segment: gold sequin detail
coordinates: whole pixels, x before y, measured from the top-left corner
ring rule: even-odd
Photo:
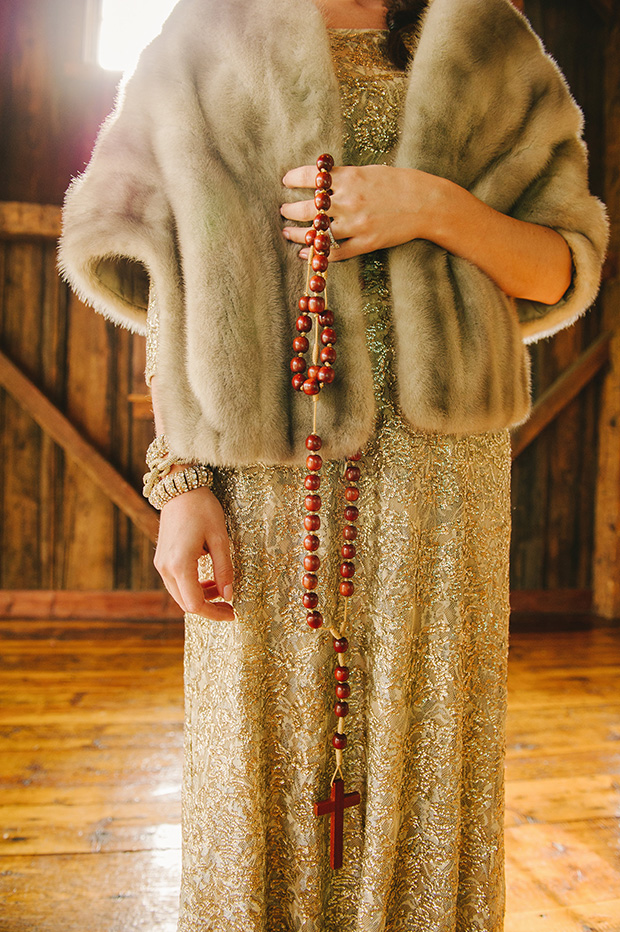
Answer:
[[[406,89],[405,75],[385,57],[385,35],[382,31],[368,30],[338,30],[329,30],[332,57],[340,89],[341,106],[345,122],[344,163],[358,165],[388,163],[398,140],[398,119]],[[392,118],[384,119],[387,112]]]
[[[214,489],[227,513],[235,571],[235,621],[223,625],[190,614],[186,620],[186,713],[183,803],[183,874],[178,932],[501,932],[503,909],[503,744],[506,698],[510,450],[507,432],[459,438],[416,431],[401,419],[396,402],[389,287],[382,253],[366,257],[362,267],[368,347],[372,357],[378,410],[377,428],[362,463],[356,591],[349,615],[350,712],[345,725],[350,741],[344,756],[346,789],[361,791],[362,803],[345,814],[345,864],[337,873],[329,868],[329,820],[314,817],[313,803],[328,796],[333,764],[333,652],[328,632],[308,629],[300,603],[304,469],[259,466],[240,470],[215,470]],[[389,162],[397,133],[398,105],[364,107],[367,96],[379,89],[374,101],[392,99],[398,79],[384,61],[384,75],[376,76],[380,34],[332,35],[350,149],[360,145],[363,158]],[[341,464],[330,462],[323,469],[319,597],[328,624],[342,615],[342,600],[336,594],[342,499]],[[368,56],[371,79],[349,94]],[[361,112],[375,114],[376,125],[358,129]]]
[[[159,340],[159,309],[155,292],[152,283],[149,290],[149,297],[147,311],[146,357],[145,372],[145,378],[146,384],[150,386],[151,379],[155,373],[157,365],[157,352]]]

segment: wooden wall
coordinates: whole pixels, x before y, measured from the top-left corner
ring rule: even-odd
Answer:
[[[127,395],[134,390],[143,391],[144,340],[108,324],[71,295],[57,277],[54,239],[6,239],[0,242],[0,348],[57,404],[79,430],[139,489],[145,450],[153,433],[149,422],[134,419]],[[6,393],[0,393],[0,507],[2,534],[0,553],[0,589],[152,589],[160,584],[152,565],[153,546]],[[0,200],[60,205],[69,180],[85,166],[99,125],[112,106],[118,77],[82,63],[85,0],[22,0],[0,7]]]
[[[597,432],[600,382],[597,378],[516,461],[513,468],[513,528],[511,582],[515,589],[590,589],[592,582],[592,558],[598,438]],[[585,133],[590,155],[590,176],[592,191],[603,198],[606,154],[604,116],[605,92],[605,58],[609,13],[604,7],[581,0],[525,0],[525,13],[566,75],[573,94],[585,113]],[[601,331],[601,310],[600,303],[574,326],[531,348],[533,393],[535,400]]]
[[[109,325],[71,296],[57,278],[53,240],[8,238],[0,242],[0,348],[29,375],[106,457],[139,489],[144,453],[152,432],[149,422],[135,417],[127,395],[143,390],[144,341]],[[8,395],[0,391],[0,589],[154,589],[160,585],[151,564],[153,546]],[[0,200],[59,205],[70,178],[85,165],[98,126],[113,102],[116,78],[82,62],[85,0],[2,0],[0,7]],[[514,468],[513,588],[521,589],[587,589],[591,586],[599,385],[596,381],[519,457]],[[606,156],[604,107],[605,51],[613,6],[605,0],[525,0],[525,11],[566,74],[585,115],[594,191],[602,195]],[[533,382],[536,396],[601,332],[601,313],[596,309],[578,325],[533,349]]]

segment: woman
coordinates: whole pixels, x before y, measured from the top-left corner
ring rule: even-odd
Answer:
[[[509,0],[439,0],[382,4],[373,0],[182,0],[137,69],[96,147],[90,167],[68,194],[60,262],[75,287],[100,310],[127,325],[144,329],[148,281],[151,380],[157,435],[166,435],[178,475],[193,461],[216,467],[196,474],[197,489],[164,495],[155,564],[186,617],[186,735],[183,801],[183,871],[180,930],[500,931],[503,913],[503,756],[507,638],[510,451],[507,428],[528,415],[528,366],[522,343],[566,326],[594,300],[607,238],[603,208],[588,194],[580,116],[557,70]],[[313,161],[325,150],[337,157],[332,182],[329,290],[339,329],[335,382],[320,396],[318,432],[324,437],[319,594],[328,623],[316,633],[305,629],[300,600],[304,442],[311,425],[307,400],[289,390],[289,348],[305,277],[306,232],[315,214]],[[355,595],[347,601],[351,696],[344,767],[348,789],[360,791],[361,805],[346,810],[344,867],[333,872],[326,857],[327,827],[312,806],[328,794],[332,775],[331,639],[323,631],[342,623],[343,599],[338,595],[339,471],[359,446],[363,451]],[[214,582],[200,582],[196,567],[206,550],[212,557]],[[155,454],[149,484],[161,489],[161,464]]]

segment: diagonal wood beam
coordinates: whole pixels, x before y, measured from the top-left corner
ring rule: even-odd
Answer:
[[[611,333],[606,331],[598,337],[556,380],[541,396],[534,405],[529,419],[512,432],[512,459],[516,459],[542,431],[579,393],[592,379],[609,360]]]
[[[0,351],[0,385],[33,419],[83,470],[114,504],[118,506],[152,542],[156,542],[159,522],[156,512],[146,501],[70,422],[67,418],[7,356]]]

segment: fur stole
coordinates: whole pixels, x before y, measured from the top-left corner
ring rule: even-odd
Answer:
[[[160,35],[145,51],[101,132],[89,166],[67,192],[59,266],[80,296],[113,320],[143,331],[149,279],[161,306],[157,372],[165,430],[177,454],[218,465],[301,463],[308,429],[308,401],[290,389],[288,363],[298,296],[303,290],[305,272],[294,245],[281,238],[282,177],[289,168],[313,163],[320,151],[330,151],[338,162],[343,152],[338,93],[324,21],[310,0],[180,0]],[[574,257],[575,277],[567,295],[554,307],[510,299],[479,269],[428,241],[414,240],[389,251],[399,404],[403,416],[417,428],[458,434],[500,429],[522,421],[529,411],[529,370],[524,341],[549,334],[573,321],[595,299],[608,235],[604,207],[588,193],[586,153],[581,138],[582,117],[560,73],[525,20],[507,0],[431,0],[411,67],[396,163],[450,178],[501,212],[556,229],[566,238]],[[374,427],[374,403],[371,368],[366,348],[357,259],[330,266],[330,302],[338,316],[337,380],[321,398],[319,432],[327,439],[326,456],[343,457],[366,443]]]

